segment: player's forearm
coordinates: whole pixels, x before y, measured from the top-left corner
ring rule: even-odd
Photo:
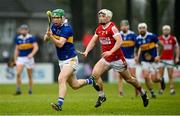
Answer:
[[[14,55],[14,60],[16,61],[17,58],[19,53],[17,49],[18,48],[15,48]]]
[[[87,47],[85,51],[86,52],[88,53],[94,48],[95,44],[94,42],[90,42]]]
[[[114,46],[110,51],[112,53],[113,53],[119,49],[120,49],[121,43],[122,45],[122,40],[121,36],[116,36],[115,38],[116,42]]]
[[[64,43],[65,42],[60,42],[62,41],[58,40],[52,36],[50,37],[53,43],[60,48],[63,47]]]
[[[49,39],[49,38],[46,33],[44,36],[44,41],[50,40]]]
[[[95,34],[89,43],[85,51],[85,52],[89,53],[89,51],[91,51],[94,47],[96,43],[97,37],[96,38]]]
[[[137,59],[139,59],[141,54],[141,49],[140,47],[137,51]]]
[[[162,54],[162,52],[164,48],[162,43],[160,42],[158,42],[158,52],[160,57]]]
[[[120,41],[116,41],[115,45],[114,46],[110,51],[112,53],[113,53],[119,49],[120,49],[121,43]]]
[[[176,51],[176,58],[179,58],[180,53],[178,52],[180,52],[179,48],[180,50],[179,46],[179,44],[176,48],[175,53]]]
[[[37,52],[39,48],[37,44],[38,43],[36,43],[33,48],[32,52],[31,53],[33,57]]]

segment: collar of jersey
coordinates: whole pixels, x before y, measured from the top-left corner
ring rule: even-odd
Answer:
[[[26,34],[26,36],[24,38],[23,35],[19,35],[19,38],[22,39],[26,39],[32,36],[30,34]]]
[[[170,34],[169,33],[168,37],[165,37],[163,34],[163,38],[166,40],[168,40],[170,38]]]
[[[102,24],[102,27],[104,30],[108,28],[110,26],[111,22],[107,23],[109,24],[106,24],[105,28]]]
[[[54,26],[58,28],[58,27],[62,27],[64,24],[68,23],[68,20],[66,18],[63,23],[59,26]]]
[[[150,33],[151,32],[146,32],[146,35],[142,37],[143,36],[139,35],[141,37],[139,38],[145,39],[146,39],[146,38]]]
[[[124,33],[122,30],[120,33],[125,36],[127,36],[127,35],[132,33],[132,31],[128,30],[127,33]]]

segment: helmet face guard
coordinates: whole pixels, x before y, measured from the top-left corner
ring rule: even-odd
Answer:
[[[113,15],[111,11],[106,9],[103,9],[98,12],[98,17],[99,23],[104,25],[105,24],[111,21],[112,15]]]
[[[139,23],[138,26],[138,30],[141,35],[145,35],[147,31],[147,24],[145,23]]]
[[[162,30],[163,34],[167,37],[170,33],[171,31],[171,27],[168,25],[164,25],[162,28]]]

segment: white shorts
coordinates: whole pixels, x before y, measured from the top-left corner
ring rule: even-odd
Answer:
[[[34,59],[35,58],[22,57],[18,57],[16,61],[17,66],[19,64],[20,64],[25,66],[26,68],[31,69],[34,67],[34,62],[35,64]]]
[[[59,60],[59,65],[61,70],[62,69],[64,65],[68,65],[72,67],[74,70],[75,71],[76,71],[78,67],[78,62],[79,64],[78,59],[78,58],[76,55],[75,57],[65,60]]]
[[[142,70],[146,70],[153,74],[154,74],[159,71],[159,67],[157,63],[151,62],[145,62],[143,61],[141,62],[142,66]]]
[[[109,66],[110,69],[111,67],[114,71],[118,72],[122,72],[126,70],[127,68],[127,64],[125,63],[121,60],[114,61],[110,62],[107,62],[104,58],[99,59],[101,60]]]
[[[159,66],[159,67],[172,68],[173,68],[173,66],[165,64],[166,63],[161,63],[160,61]],[[170,64],[174,64],[174,61],[172,60],[162,60],[162,61],[167,63]]]
[[[135,68],[135,63],[136,65],[134,58],[126,58],[126,61],[129,68]]]

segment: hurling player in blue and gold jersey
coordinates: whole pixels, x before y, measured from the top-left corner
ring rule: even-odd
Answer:
[[[123,41],[122,42],[121,49],[123,52],[126,59],[126,61],[128,65],[129,70],[131,74],[131,75],[135,76],[136,75],[135,72],[136,72],[135,67],[135,58],[134,60],[135,54],[136,38],[137,36],[133,31],[129,30],[130,26],[129,28],[129,24],[128,20],[122,20],[120,24],[120,31],[121,29],[120,33]],[[124,95],[123,90],[123,82],[122,78],[119,78],[118,87],[119,92],[120,96],[123,96]],[[136,97],[138,94],[138,93],[136,90],[135,93]]]
[[[155,98],[156,96],[154,92],[151,80],[154,82],[159,82],[161,83],[161,87],[164,91],[165,87],[164,79],[161,79],[159,75],[158,66],[157,62],[158,63],[159,62],[161,53],[162,53],[163,47],[162,43],[158,40],[158,37],[154,34],[151,33],[147,31],[147,24],[145,23],[140,23],[138,26],[139,35],[137,36],[136,41],[137,48],[139,48],[138,53],[138,58],[135,60],[139,60],[141,61],[143,73],[147,87],[151,93],[152,98]]]
[[[17,87],[15,95],[17,95],[21,94],[21,83],[22,78],[21,76],[24,66],[25,68],[26,66],[29,79],[29,94],[32,94],[32,84],[33,86],[32,74],[34,62],[34,60],[33,56],[37,53],[38,49],[38,45],[36,41],[35,37],[30,34],[29,33],[29,29],[27,25],[24,24],[20,26],[19,31],[20,34],[16,36],[15,41],[16,46],[15,47],[14,59],[16,64],[16,69],[17,83]]]
[[[44,40],[50,40],[55,44],[56,48],[57,56],[58,56],[59,64],[61,70],[59,74],[58,80],[59,84],[59,93],[58,102],[56,103],[51,103],[52,108],[58,111],[60,111],[62,110],[62,106],[64,102],[64,98],[67,92],[67,87],[66,83],[68,83],[73,89],[77,89],[82,87],[83,86],[88,84],[92,84],[92,80],[90,79],[83,79],[77,80],[75,76],[75,72],[77,68],[78,64],[78,59],[73,42],[73,32],[72,28],[65,18],[64,14],[65,16],[64,10],[60,9],[56,9],[52,11],[52,23],[51,29],[48,29],[44,37]]]

